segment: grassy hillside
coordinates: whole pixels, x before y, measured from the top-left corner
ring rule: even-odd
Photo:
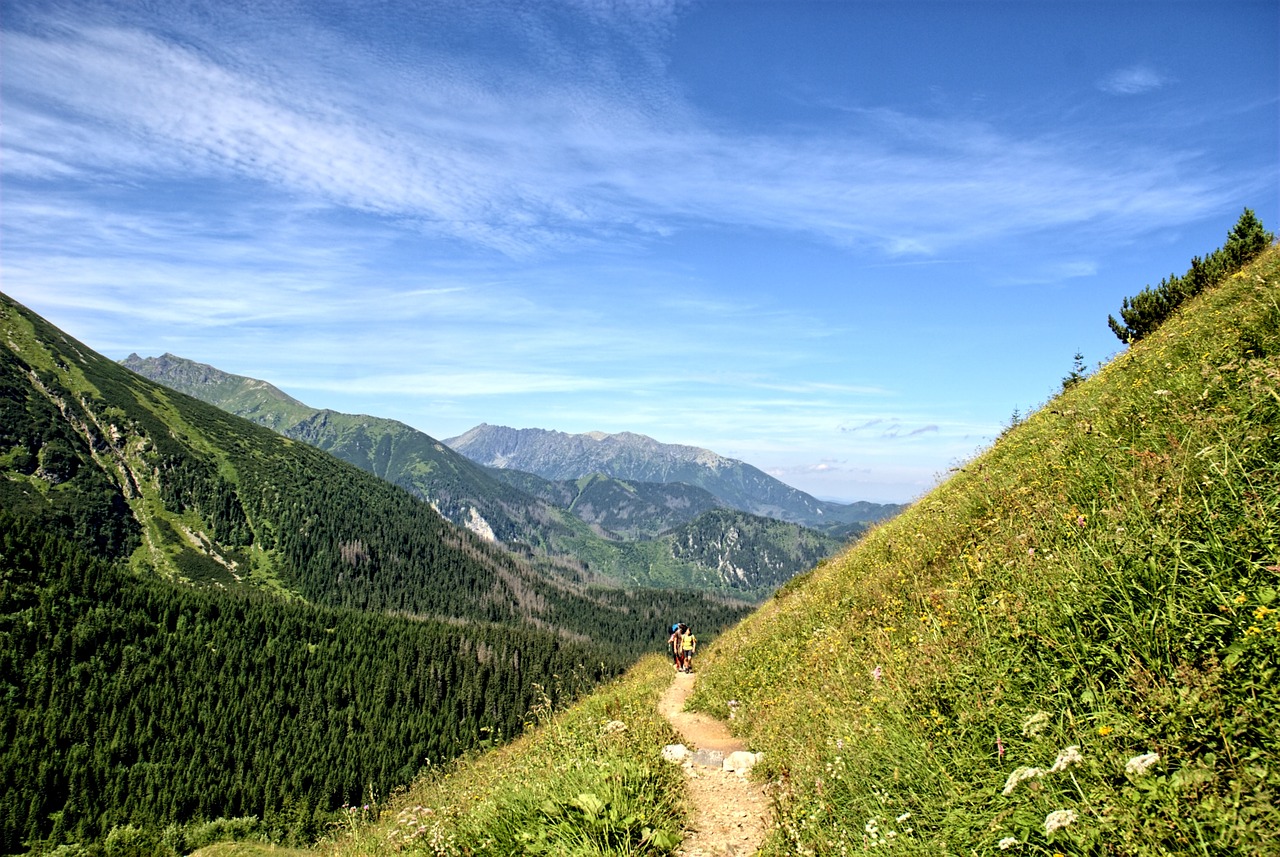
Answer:
[[[857,547],[797,579],[713,647],[703,661],[695,705],[733,720],[784,784],[771,854],[839,854],[880,845],[908,854],[1223,854],[1278,853],[1273,832],[1280,826],[1280,684],[1276,680],[1280,641],[1280,252],[1274,246],[1248,267],[1197,298],[1093,377],[1071,387],[900,517],[873,530]]]
[[[764,854],[832,855],[882,849],[901,854],[1277,854],[1273,833],[1280,823],[1279,692],[1275,674],[1280,650],[1280,250],[1274,247],[1235,277],[1203,294],[1093,377],[1073,385],[903,515],[874,529],[860,544],[789,583],[767,604],[703,652],[695,705],[730,722],[767,759],[759,771],[777,781],[778,824]],[[433,854],[667,854],[672,846],[653,832],[679,829],[680,810],[655,799],[654,749],[667,737],[643,706],[667,680],[667,668],[654,659],[506,750],[441,778],[421,781],[330,849],[342,857],[404,849]],[[614,717],[628,723],[626,756],[616,757],[605,727]],[[630,758],[639,770],[620,775]]]
[[[351,825],[339,830],[320,853],[336,857],[362,857],[404,851],[436,855],[537,855],[668,854],[677,843],[684,820],[681,769],[661,759],[661,748],[678,737],[657,712],[657,700],[670,682],[671,670],[667,659],[655,655],[642,660],[625,675],[565,711],[553,714],[548,706],[535,707],[529,718],[530,731],[511,744],[419,779],[411,789],[351,812]]]

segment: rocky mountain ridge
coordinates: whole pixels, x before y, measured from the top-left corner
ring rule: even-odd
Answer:
[[[663,443],[647,436],[628,432],[609,434],[601,432],[574,434],[537,428],[520,429],[482,424],[443,443],[484,466],[526,471],[551,480],[572,480],[598,473],[624,480],[668,483],[681,482],[704,489],[728,507],[824,530],[840,524],[876,522],[896,515],[904,506],[863,502],[844,504],[823,501],[790,486],[747,463],[693,446]]]

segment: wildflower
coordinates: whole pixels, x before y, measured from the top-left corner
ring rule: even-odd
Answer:
[[[1026,737],[1032,737],[1039,734],[1048,724],[1049,718],[1049,714],[1043,711],[1039,711],[1027,718],[1022,727],[1022,734]]]
[[[883,672],[882,667],[878,664],[871,672],[872,677],[876,682],[880,682],[882,678]]]
[[[1244,594],[1238,594],[1234,600],[1235,605],[1242,605],[1246,603],[1247,599]]]
[[[1000,738],[997,738],[996,744],[998,751],[998,758],[1003,759],[1006,751],[1004,746]]]
[[[1077,820],[1077,815],[1073,810],[1067,809],[1053,811],[1047,815],[1045,821],[1045,830],[1047,836],[1058,830],[1066,828]]]
[[[1023,843],[1015,837],[1005,837],[998,842],[998,847],[1002,850],[1008,850],[1019,846]]]
[[[896,818],[896,822],[899,824],[903,823],[911,817],[911,813],[909,811],[900,815]]]
[[[1083,758],[1080,753],[1078,745],[1072,745],[1063,750],[1058,756],[1054,764],[1049,770],[1054,773],[1066,770],[1071,765],[1077,765],[1083,762]]]
[[[1082,514],[1077,516],[1076,520],[1076,524],[1081,527],[1086,526],[1087,521],[1086,517]]]
[[[1007,779],[1005,786],[1002,792],[1003,795],[1007,796],[1011,795],[1019,783],[1040,777],[1044,772],[1042,769],[1034,767],[1019,767],[1012,772]]]
[[[1254,616],[1256,619],[1263,620],[1270,614],[1277,611],[1264,606],[1259,606],[1254,612]]]
[[[626,731],[627,727],[624,722],[614,719],[616,720],[611,720],[604,725],[603,730],[604,734],[614,734]]]
[[[1159,396],[1166,396],[1171,395],[1171,390],[1159,389],[1154,391],[1154,395]]]
[[[1098,728],[1097,732],[1099,736],[1105,737],[1113,733],[1113,728],[1109,726],[1102,726]]]
[[[1158,761],[1160,757],[1158,753],[1152,752],[1133,757],[1125,764],[1125,773],[1137,776],[1144,776],[1154,764]]]

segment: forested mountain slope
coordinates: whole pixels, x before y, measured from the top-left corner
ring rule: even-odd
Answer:
[[[743,607],[683,592],[597,588],[563,574],[547,575],[443,520],[427,503],[334,457],[144,379],[90,350],[4,296],[0,296],[0,500],[4,538],[0,561],[0,734],[6,736],[0,778],[8,787],[0,822],[4,851],[49,834],[59,841],[94,838],[120,822],[156,827],[235,813],[279,818],[294,812],[300,831],[370,786],[387,790],[413,774],[427,754],[439,759],[518,727],[537,685],[588,685],[663,643],[672,615],[696,615],[710,629],[742,616]]]
[[[618,659],[590,642],[574,642],[535,628],[400,618],[355,610],[318,607],[251,592],[184,586],[136,574],[79,550],[73,543],[0,510],[0,733],[5,736],[0,756],[0,853],[16,853],[48,837],[53,843],[97,841],[119,824],[153,832],[223,818],[253,817],[253,826],[285,841],[305,843],[324,832],[342,803],[360,801],[410,781],[428,759],[443,761],[483,742],[519,733],[525,714],[540,698],[535,682],[557,696],[581,690],[618,667]]]
[[[216,368],[170,354],[144,358],[132,354],[121,365],[152,380],[318,448],[430,501],[443,516],[457,525],[486,534],[510,546],[525,545],[555,553],[560,540],[584,537],[588,527],[514,488],[430,436],[400,422],[367,415],[349,414],[307,406],[265,381],[227,373]]]

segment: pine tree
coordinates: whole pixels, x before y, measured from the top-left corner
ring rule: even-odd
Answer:
[[[1119,320],[1109,314],[1108,325],[1118,339],[1127,344],[1141,339],[1153,331],[1185,301],[1238,270],[1264,250],[1274,239],[1273,234],[1267,231],[1251,209],[1246,208],[1228,235],[1226,243],[1203,260],[1199,256],[1192,258],[1190,270],[1183,276],[1172,274],[1155,288],[1146,287],[1137,295],[1123,299]]]
[[[1255,257],[1274,241],[1274,235],[1266,230],[1254,212],[1246,207],[1236,224],[1230,232],[1224,250],[1233,268],[1238,268]]]

